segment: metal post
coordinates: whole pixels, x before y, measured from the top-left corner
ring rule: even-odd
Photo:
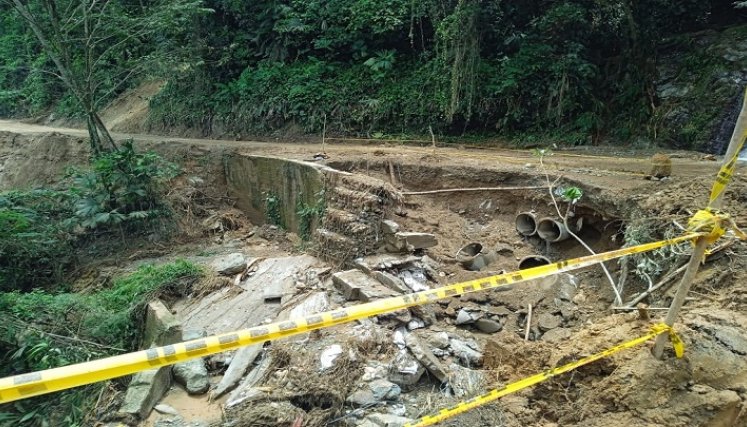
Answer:
[[[690,259],[684,274],[678,286],[677,292],[675,296],[665,319],[667,325],[672,326],[677,318],[703,259],[708,245],[706,238],[700,236],[697,240]],[[743,136],[747,127],[747,91],[746,91],[741,110],[728,148],[723,161],[724,165],[728,163],[737,152],[741,144]],[[668,340],[668,334],[660,334],[657,338],[652,352],[656,358],[660,359],[663,353],[664,347]],[[711,202],[710,207],[716,209],[721,207],[725,191],[720,194]]]

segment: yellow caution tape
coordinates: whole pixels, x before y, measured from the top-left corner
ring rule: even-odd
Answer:
[[[747,139],[747,128],[741,136],[741,141],[739,141],[738,146],[733,155],[721,168],[718,173],[712,189],[709,201],[709,206],[725,191],[726,187],[732,178],[736,163],[745,144],[745,140]],[[743,102],[747,103],[747,90],[745,90],[745,97]]]
[[[742,231],[728,214],[711,208],[707,208],[698,211],[688,220],[688,232],[701,233],[705,233],[703,236],[707,241],[709,245],[714,243],[726,233],[727,228],[733,231],[737,238],[743,240],[747,240],[747,235]]]
[[[560,262],[552,264],[460,283],[406,295],[383,299],[367,303],[243,330],[97,360],[0,379],[0,404],[119,377],[245,346],[260,343],[337,325],[463,294],[502,287],[510,284],[528,281],[586,267],[628,255],[645,252],[691,240],[703,235],[703,233],[691,233],[684,236]]]
[[[500,398],[537,384],[564,373],[609,356],[620,351],[640,345],[654,338],[663,333],[668,333],[677,357],[681,358],[684,353],[684,345],[682,341],[670,326],[662,323],[653,326],[651,332],[645,335],[618,345],[568,364],[548,370],[536,375],[525,378],[471,399],[459,403],[454,406],[442,410],[435,414],[423,417],[413,423],[408,423],[403,427],[422,427],[432,425],[496,400]]]

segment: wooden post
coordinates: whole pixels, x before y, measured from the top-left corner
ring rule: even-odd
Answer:
[[[706,238],[700,236],[697,240],[690,259],[684,274],[678,286],[677,292],[675,296],[665,319],[667,325],[672,326],[677,318],[703,259],[708,245]],[[743,136],[747,128],[747,92],[746,90],[741,110],[728,148],[723,161],[724,165],[728,163],[736,154],[737,156],[741,145]],[[661,358],[663,354],[663,349],[669,338],[666,334],[660,334],[657,338],[652,352],[656,358]],[[720,208],[722,204],[725,191],[723,191],[710,203],[710,207],[716,209]]]

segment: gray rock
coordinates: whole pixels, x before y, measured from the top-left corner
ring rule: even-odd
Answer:
[[[420,249],[424,249],[436,246],[438,242],[435,235],[429,233],[407,232],[399,232],[394,235],[399,239],[403,240],[408,250],[412,251]]]
[[[190,330],[186,330],[182,331],[182,340],[185,341],[190,341],[200,339],[206,337],[207,335],[206,331],[202,330],[198,330],[192,329]]]
[[[408,288],[415,292],[423,291],[431,288],[427,284],[427,279],[423,270],[421,269],[408,269],[400,272],[400,276]]]
[[[171,415],[175,415],[173,416],[179,415],[178,411],[172,407],[168,405],[164,404],[159,404],[154,407],[155,408],[153,409],[162,414]]]
[[[247,266],[247,261],[243,254],[239,253],[233,253],[215,260],[211,265],[216,272],[222,275],[234,275],[243,272]]]
[[[447,371],[445,368],[428,347],[414,334],[409,334],[405,336],[405,342],[407,347],[418,362],[431,374],[440,381],[443,382],[447,381]],[[448,344],[448,335],[447,337],[447,346]]]
[[[576,295],[577,287],[576,281],[575,277],[569,274],[564,274],[560,276],[560,280],[555,284],[557,291],[556,290],[557,297],[564,301],[572,301],[574,296]]]
[[[411,265],[421,259],[413,255],[383,254],[376,254],[354,260],[356,267],[367,273],[371,273],[375,270],[386,270],[394,268],[401,268],[408,265]]]
[[[363,384],[361,388],[352,393],[346,400],[349,403],[355,406],[369,406],[374,405],[385,400],[395,400],[401,395],[401,390],[399,386],[387,380],[379,379]]]
[[[255,397],[256,391],[254,388],[262,379],[269,370],[272,364],[272,360],[271,353],[266,353],[257,366],[248,373],[241,383],[229,396],[225,406],[226,408],[230,408]]]
[[[466,309],[462,308],[458,313],[455,321],[455,325],[462,325],[475,323],[479,319],[483,316],[483,313],[478,311],[470,311]]]
[[[413,316],[418,318],[422,320],[425,324],[425,326],[429,326],[437,322],[437,320],[434,309],[432,304],[428,304],[424,305],[420,305],[409,308]]]
[[[558,316],[553,315],[549,313],[543,313],[538,316],[537,324],[540,330],[544,332],[557,328],[560,326],[562,319]]]
[[[461,361],[465,366],[479,366],[482,360],[482,353],[473,348],[475,344],[471,345],[463,340],[453,339],[450,339],[451,353]]]
[[[394,221],[390,220],[383,220],[382,223],[381,227],[383,234],[387,235],[392,234],[398,233],[400,229],[400,225]]]
[[[478,371],[463,367],[457,364],[452,363],[449,367],[448,383],[452,391],[456,397],[473,396],[477,394],[483,389],[485,382],[485,378],[482,371]]]
[[[552,343],[560,343],[570,338],[572,334],[571,333],[570,329],[564,328],[556,328],[546,332],[542,335],[541,340]]]
[[[232,359],[230,364],[223,377],[216,387],[212,394],[212,398],[216,399],[232,389],[237,385],[248,369],[263,349],[262,343],[249,346],[243,347],[236,352]]]
[[[413,420],[396,415],[390,414],[375,413],[368,416],[364,419],[364,422],[370,422],[374,425],[380,427],[401,427],[406,424]]]
[[[170,373],[170,367],[161,367],[161,368],[144,371],[138,373],[134,375],[129,385],[125,395],[123,403],[119,411],[122,414],[133,415],[142,419],[147,418],[151,410],[162,397],[170,385],[171,376]]]
[[[406,350],[400,350],[391,362],[388,377],[389,381],[403,387],[414,385],[419,381],[425,371],[425,369],[414,356],[413,356]]]
[[[207,370],[203,358],[198,358],[175,364],[172,369],[175,381],[184,386],[189,394],[203,394],[210,388],[209,379]]]
[[[182,327],[179,321],[164,304],[161,300],[155,300],[148,303],[146,310],[146,317],[143,340],[143,347],[148,348],[152,346],[162,346],[177,343],[182,340]]]
[[[482,318],[475,321],[475,327],[479,330],[486,333],[493,333],[498,332],[502,329],[502,325],[500,322],[490,319],[486,318]]]
[[[716,329],[714,334],[717,340],[723,344],[734,353],[741,355],[747,355],[747,340],[744,333],[732,327],[720,327]]]
[[[410,332],[411,331],[424,328],[426,326],[425,322],[421,319],[413,316],[412,320],[408,321],[407,328]]]
[[[443,349],[447,348],[449,345],[449,335],[445,332],[439,332],[427,336],[426,340],[428,344],[434,347],[434,348]]]
[[[346,270],[348,271],[339,272],[332,275],[332,282],[347,300],[359,300],[365,302],[377,299],[394,296],[397,294],[385,287],[380,283],[359,270]]]
[[[372,271],[372,277],[380,282],[385,286],[390,289],[401,294],[410,293],[411,291],[400,278],[390,273],[381,271]]]

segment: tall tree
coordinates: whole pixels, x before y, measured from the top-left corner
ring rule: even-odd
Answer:
[[[45,52],[55,65],[56,72],[51,72],[61,80],[78,102],[86,118],[92,151],[95,156],[105,150],[116,150],[117,146],[99,113],[104,103],[135,77],[143,74],[154,62],[163,60],[173,53],[165,45],[167,38],[162,36],[172,34],[180,28],[186,28],[196,14],[205,12],[201,0],[162,0],[131,2],[124,0],[0,0],[14,8],[31,29]]]

